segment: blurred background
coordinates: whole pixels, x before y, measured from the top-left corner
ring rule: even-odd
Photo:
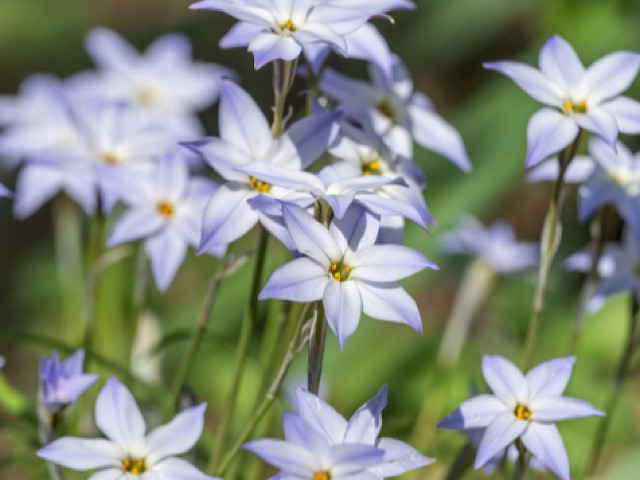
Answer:
[[[445,374],[434,367],[437,348],[467,259],[445,257],[438,246],[441,232],[452,228],[461,214],[470,212],[488,223],[497,219],[508,219],[521,239],[537,241],[553,186],[526,184],[524,167],[526,124],[538,105],[506,78],[482,69],[482,62],[508,58],[536,64],[539,47],[555,32],[571,42],[586,65],[604,54],[621,49],[640,51],[640,0],[416,0],[418,11],[394,14],[395,26],[383,20],[376,21],[394,51],[404,59],[414,76],[415,86],[433,100],[439,112],[461,132],[474,168],[466,175],[438,156],[417,148],[414,160],[424,168],[428,181],[426,200],[441,228],[428,235],[411,224],[405,242],[435,260],[442,269],[413,277],[406,284],[419,303],[425,330],[421,337],[406,327],[365,319],[340,354],[334,335],[328,334],[323,385],[332,404],[347,417],[388,382],[389,403],[384,416],[383,435],[402,438],[438,462],[405,478],[440,479],[466,440],[462,435],[435,430],[436,423],[468,396],[472,381],[484,388],[479,363],[484,354],[501,354],[519,363],[534,290],[535,271],[502,280],[480,312],[458,366]],[[243,85],[267,111],[272,100],[270,67],[254,72],[252,56],[243,50],[220,50],[216,44],[234,22],[223,14],[188,11],[188,2],[179,0],[0,0],[0,94],[14,94],[25,76],[46,71],[62,78],[92,67],[83,47],[83,36],[95,25],[114,28],[141,50],[163,33],[178,31],[190,36],[197,59],[222,64],[238,71]],[[67,354],[79,346],[82,333],[75,325],[80,314],[81,293],[64,287],[56,267],[51,208],[47,207],[23,222],[12,219],[10,201],[0,201],[0,352],[8,360],[3,372],[11,386],[25,396],[13,398],[6,382],[0,386],[6,398],[33,406],[36,398],[38,357],[55,349]],[[161,377],[138,382],[125,373],[122,334],[128,335],[132,307],[130,297],[135,269],[135,255],[109,269],[103,277],[97,307],[96,358],[90,368],[106,376],[116,374],[130,385],[143,406],[164,396],[199,310],[217,261],[210,257],[196,258],[192,251],[165,296],[150,288],[146,306],[160,327],[157,342],[151,342],[152,360],[160,363]],[[251,262],[221,287],[207,335],[187,380],[195,397],[209,402],[208,425],[214,433],[232,379],[234,351],[242,313],[247,304]],[[588,317],[569,393],[604,407],[627,330],[627,298],[613,299],[597,316]],[[574,191],[567,199],[563,242],[552,275],[536,362],[569,353],[570,334],[582,278],[561,271],[561,260],[588,242],[588,228],[577,223]],[[640,477],[640,380],[637,363],[613,420],[599,478],[629,480]],[[47,478],[44,466],[34,455],[33,434],[28,418],[16,421],[0,411],[0,479],[11,480]],[[263,377],[272,373],[257,333],[232,432],[234,438],[253,409]],[[560,424],[575,476],[585,467],[597,419],[588,419]],[[279,409],[286,408],[286,396],[258,433],[281,436]],[[91,424],[91,398],[99,389],[95,386],[74,411],[75,420]],[[333,58],[333,65],[354,76],[365,76],[363,63]],[[287,253],[271,240],[268,273],[287,259]],[[306,360],[303,354],[292,370],[289,385],[305,382]],[[202,114],[208,134],[217,135],[217,109]],[[257,236],[250,236],[232,248],[239,253],[254,246]],[[0,181],[13,189],[16,172],[0,171]],[[213,436],[209,433],[196,456],[207,452]],[[640,98],[640,82],[635,82],[628,95]],[[624,139],[634,151],[639,147],[637,139]],[[553,478],[548,474],[533,474],[530,478]],[[261,305],[261,316],[267,317],[267,306]],[[261,468],[253,458],[249,468]],[[467,478],[482,478],[471,472]]]

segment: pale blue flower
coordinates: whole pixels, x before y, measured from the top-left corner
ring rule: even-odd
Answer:
[[[0,198],[5,197],[3,198],[8,198],[13,196],[12,192],[7,188],[4,185],[0,184]]]
[[[586,69],[569,43],[557,35],[553,35],[542,48],[539,57],[539,70],[528,65],[510,61],[486,63],[485,68],[491,69],[510,77],[530,96],[551,108],[544,108],[533,115],[527,129],[528,148],[525,167],[530,168],[571,144],[576,138],[581,128],[603,138],[614,150],[618,133],[635,134],[640,133],[640,102],[619,95],[631,85],[640,67],[640,55],[630,52],[615,52],[600,59]]]
[[[609,297],[623,293],[628,292],[640,301],[640,243],[636,235],[627,229],[624,233],[622,243],[609,243],[605,245],[602,256],[599,260],[597,272],[599,278],[597,287],[593,297],[587,300],[587,310],[591,313],[597,312]],[[565,262],[565,268],[572,271],[590,272],[592,264],[592,253],[589,248],[569,256]]]
[[[373,215],[357,205],[349,208],[342,219],[334,219],[328,229],[314,219],[308,212],[296,205],[282,204],[285,225],[296,249],[303,256],[286,264],[275,271],[260,294],[259,299],[275,298],[298,302],[312,302],[322,300],[328,324],[337,336],[341,349],[349,336],[357,329],[362,312],[376,319],[407,324],[418,332],[422,332],[422,324],[419,310],[415,302],[397,282],[426,268],[437,269],[436,265],[418,252],[406,247],[395,245],[375,245],[379,229],[379,222]]]
[[[509,274],[536,266],[539,258],[539,245],[535,242],[518,242],[511,226],[505,222],[496,222],[487,229],[475,218],[466,214],[460,221],[456,230],[443,235],[441,242],[442,248],[448,253],[469,255],[480,259],[490,266],[496,273]]]
[[[181,151],[170,153],[160,159],[152,173],[148,175],[131,175],[126,172],[118,171],[104,172],[105,179],[110,183],[109,190],[128,205],[129,209],[117,220],[107,241],[108,246],[113,246],[139,239],[144,239],[145,250],[151,261],[151,267],[158,289],[164,291],[169,287],[185,257],[189,246],[197,247],[199,243],[204,209],[209,199],[216,189],[216,183],[204,178],[190,178],[186,162]],[[207,251],[221,257],[225,251],[225,245]]]
[[[408,71],[399,57],[394,56],[393,76],[390,80],[376,65],[370,65],[369,73],[372,83],[348,78],[330,69],[323,74],[320,81],[320,89],[330,97],[339,101],[339,107],[356,123],[367,123],[396,154],[409,158],[413,158],[413,142],[442,155],[467,172],[471,167],[463,142],[458,132],[448,123],[436,113],[430,100],[424,95],[413,90],[413,82]]]
[[[39,395],[41,404],[49,413],[56,413],[76,402],[80,395],[97,381],[100,376],[93,374],[83,374],[84,350],[79,350],[62,362],[59,361],[58,354],[54,352],[49,360],[46,356],[41,357],[39,371],[40,382]]]
[[[382,425],[382,412],[387,402],[387,387],[383,386],[379,393],[356,411],[348,421],[328,404],[316,396],[302,389],[297,390],[297,414],[284,412],[284,440],[263,439],[247,443],[243,447],[281,470],[280,474],[274,478],[292,480],[380,480],[387,477],[396,476],[432,463],[433,459],[427,458],[405,443],[388,437],[378,438]]]
[[[348,47],[345,36],[355,31],[367,22],[371,16],[367,8],[350,8],[342,2],[333,2],[325,0],[203,0],[191,5],[190,9],[221,11],[241,21],[221,44],[226,47],[239,46],[248,46],[248,50],[254,54],[256,70],[275,60],[293,61],[300,56],[303,46],[308,44],[321,43],[330,45],[346,57],[348,53]]]
[[[532,369],[525,375],[512,363],[500,356],[484,356],[482,364],[483,375],[492,393],[479,395],[464,402],[451,415],[440,422],[439,428],[457,430],[486,429],[479,444],[475,464],[476,469],[481,468],[520,437],[527,450],[539,461],[563,480],[570,480],[568,457],[560,434],[554,422],[568,419],[604,415],[604,413],[582,400],[563,396],[575,362],[575,357],[560,358],[545,362]]]
[[[569,184],[582,184],[591,176],[596,166],[592,158],[586,155],[576,155],[565,171],[564,178],[564,183]],[[557,157],[553,157],[540,163],[530,170],[527,176],[527,180],[531,183],[535,183],[539,182],[548,181],[556,182],[558,178],[560,166]]]
[[[115,378],[111,377],[98,396],[95,407],[95,421],[97,426],[108,439],[88,439],[65,437],[56,440],[38,451],[38,456],[50,462],[78,471],[98,470],[88,479],[93,480],[121,480],[125,478],[155,478],[168,479],[211,480],[212,478],[198,471],[192,464],[178,457],[193,448],[202,434],[206,405],[202,404],[182,411],[170,422],[146,433],[146,424],[131,392]]]
[[[200,251],[231,243],[245,234],[259,222],[284,244],[290,247],[291,243],[281,218],[271,216],[253,208],[248,201],[259,195],[277,199],[287,198],[292,189],[272,185],[242,171],[242,167],[248,165],[263,165],[267,170],[279,168],[296,173],[310,165],[325,152],[337,134],[337,114],[318,113],[296,122],[278,139],[274,139],[267,119],[247,92],[229,80],[223,80],[220,107],[220,138],[206,138],[201,141],[185,143],[186,147],[202,154],[207,163],[219,173],[227,182],[218,189],[212,197],[205,211]]]

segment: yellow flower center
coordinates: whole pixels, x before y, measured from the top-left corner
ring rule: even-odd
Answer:
[[[316,472],[315,474],[314,472],[313,479],[311,480],[331,480],[331,476],[330,476],[329,472]]]
[[[383,103],[378,104],[377,109],[380,113],[395,123],[397,120],[397,116],[392,106],[387,102],[381,102]]]
[[[382,174],[381,173],[381,162],[379,159],[375,159],[375,160],[362,163],[362,176],[378,175]]]
[[[290,17],[285,23],[280,23],[276,24],[277,28],[282,31],[282,30],[286,30],[290,32],[294,32],[297,30],[293,23],[293,21]]]
[[[146,472],[146,468],[145,459],[134,459],[129,457],[122,461],[122,465],[125,471],[133,475],[139,476]]]
[[[249,179],[249,181],[252,186],[254,190],[260,193],[265,193],[269,192],[271,188],[271,184],[262,181],[252,176]]]
[[[531,410],[527,406],[520,404],[518,404],[515,409],[514,413],[517,419],[526,421],[530,419],[532,415],[532,414]]]
[[[341,282],[348,280],[350,274],[352,269],[345,265],[342,261],[338,263],[331,263],[329,274],[330,273],[336,281]]]
[[[576,113],[583,114],[587,112],[587,108],[585,100],[578,102],[574,102],[571,100],[565,100],[563,103],[563,111],[566,115],[572,112]]]
[[[167,218],[169,218],[173,216],[175,212],[175,208],[174,207],[170,202],[166,201],[161,201],[163,202],[158,203],[157,208],[158,213],[163,216]]]
[[[102,159],[103,163],[110,165],[117,165],[121,163],[121,159],[116,155],[111,153],[106,153],[102,155]]]

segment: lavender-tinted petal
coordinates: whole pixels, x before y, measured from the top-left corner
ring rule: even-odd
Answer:
[[[624,220],[627,226],[627,228],[633,232],[636,238],[640,240],[640,197],[638,196],[628,197],[628,196],[616,202],[616,208],[619,214]]]
[[[384,477],[392,477],[400,475],[404,473],[433,463],[434,459],[426,457],[421,454],[411,446],[398,440],[392,438],[384,437],[377,441],[376,446],[384,451],[383,462],[381,465],[373,467],[374,471]]]
[[[484,433],[478,448],[475,464],[476,469],[483,467],[489,461],[508,446],[526,430],[528,423],[517,419],[512,412],[506,412],[498,415],[494,419],[488,426]]]
[[[626,192],[618,185],[612,182],[608,176],[604,171],[600,170],[593,175],[586,184],[580,187],[578,193],[579,198],[578,209],[580,222],[584,223],[603,206],[610,204],[617,204],[619,200],[626,198]]]
[[[171,33],[162,36],[157,39],[149,46],[145,52],[145,56],[155,65],[161,68],[179,67],[185,63],[191,60],[192,54],[192,49],[190,39],[183,34],[175,33]]]
[[[267,215],[261,212],[258,212],[259,221],[264,228],[275,238],[291,252],[297,255],[295,246],[290,236],[287,228],[281,215]]]
[[[337,261],[342,258],[342,253],[327,229],[314,219],[307,211],[296,205],[288,204],[283,204],[282,208],[286,226],[297,249],[301,253],[313,259],[320,264],[328,268],[331,260]]]
[[[393,77],[393,57],[386,41],[377,29],[370,24],[366,24],[345,37],[349,57],[368,61],[375,64],[384,74],[388,81],[391,81]]]
[[[87,480],[122,480],[123,473],[122,472],[121,466],[118,466],[104,470],[100,470],[91,475]]]
[[[616,146],[616,142],[618,135],[618,127],[615,118],[606,109],[597,107],[589,110],[586,114],[579,114],[575,116],[575,120],[582,128],[591,132],[597,135],[606,141],[615,152]]]
[[[487,427],[498,415],[507,411],[506,405],[494,395],[482,394],[474,397],[464,402],[449,416],[439,422],[438,428],[448,430],[467,430]]]
[[[630,98],[620,96],[601,105],[601,108],[607,111],[615,118],[618,128],[621,133],[634,135],[640,133],[640,102]]]
[[[166,457],[184,454],[192,448],[193,448],[201,436],[203,430],[206,405],[205,403],[189,408],[179,413],[167,424],[160,426],[151,431],[146,437],[145,441],[150,450],[149,463],[155,463]]]
[[[555,110],[547,109],[542,109],[534,114],[530,120],[527,129],[527,139],[528,147],[527,158],[525,164],[525,168],[531,168],[547,158],[563,149],[571,143],[577,136],[579,129],[575,121],[570,117],[566,116]]]
[[[353,113],[354,107],[362,111],[367,109],[372,103],[375,97],[375,93],[369,84],[360,80],[351,79],[331,69],[326,69],[320,80],[320,87],[323,92],[345,104],[349,107],[349,113]]]
[[[411,131],[417,143],[426,148],[435,151],[451,161],[457,166],[464,171],[471,171],[471,165],[467,153],[460,135],[455,128],[448,123],[441,117],[431,110],[423,108],[417,105],[410,105],[409,110],[411,121]]]
[[[355,8],[350,8],[329,4],[316,3],[314,7],[311,11],[307,19],[308,23],[326,26],[332,31],[341,36],[352,33],[366,23],[370,16],[368,12]]]
[[[404,230],[405,222],[403,217],[396,215],[383,215],[380,220],[380,226],[378,236],[375,243],[382,245],[402,245],[404,237]]]
[[[349,249],[354,252],[367,247],[374,245],[379,231],[379,220],[369,212],[357,205],[351,205],[344,213],[341,217],[333,220],[329,228],[330,233],[337,243],[343,253]]]
[[[156,235],[165,225],[165,221],[161,215],[157,213],[153,207],[140,208],[130,209],[122,214],[115,224],[107,241],[107,245],[111,247],[143,238],[147,238]]]
[[[592,174],[595,168],[595,163],[591,157],[581,155],[577,155],[569,165],[565,173],[565,182],[571,184],[580,184],[585,182]],[[535,183],[545,181],[557,181],[559,170],[558,158],[552,158],[539,164],[528,173],[527,180],[531,183]]]
[[[122,72],[130,70],[138,59],[139,53],[117,33],[111,30],[104,28],[95,28],[89,32],[85,40],[85,46],[92,59],[100,68],[107,69],[113,69]]]
[[[302,49],[298,42],[291,37],[282,36],[271,32],[264,31],[257,34],[249,44],[248,51],[254,53],[254,66],[256,70],[277,59],[288,61],[292,61],[299,57]]]
[[[349,256],[348,260],[353,268],[350,278],[374,282],[386,281],[391,282],[399,280],[415,274],[426,268],[438,270],[436,265],[419,252],[408,247],[392,245],[374,245],[359,250]]]
[[[74,375],[78,375],[82,373],[85,355],[84,349],[80,349],[77,351],[62,362],[60,366],[63,375],[69,377]]]
[[[324,436],[322,432],[318,432],[314,427],[301,417],[291,412],[284,412],[283,421],[283,426],[284,436],[287,442],[302,446],[308,451],[313,453],[320,457],[325,457],[329,454],[331,446],[330,440]]]
[[[246,176],[235,169],[238,167],[255,161],[248,151],[231,144],[219,138],[206,138],[192,142],[183,142],[181,145],[202,156],[206,163],[219,173],[226,181],[238,181],[242,182],[246,180]]]
[[[148,239],[145,243],[145,250],[151,262],[151,268],[156,285],[159,291],[166,291],[169,287],[174,278],[186,255],[188,247],[187,241],[183,238],[173,229],[167,229],[160,234]]]
[[[502,62],[485,63],[484,67],[498,72],[509,77],[528,94],[535,99],[550,106],[561,107],[562,103],[562,90],[538,70],[528,65],[510,61],[500,61]]]
[[[539,395],[544,396],[558,396],[562,394],[568,383],[576,360],[575,357],[571,356],[551,360],[540,364],[529,371],[525,377],[529,387],[529,393],[531,398],[535,398]]]
[[[268,439],[262,439],[243,444],[243,449],[247,450],[255,454],[268,463],[288,473],[304,478],[312,478],[317,464],[317,460],[306,448],[283,441]]]
[[[273,141],[272,133],[266,118],[255,102],[247,92],[230,80],[222,79],[221,84],[221,97],[219,111],[219,125],[220,137],[227,142],[250,153],[254,159],[259,159],[266,153]]]
[[[248,205],[247,200],[255,196],[254,192],[236,184],[228,184],[220,187],[211,198],[205,209],[202,231],[202,236],[198,253],[203,252],[214,246],[226,245],[240,238],[255,226],[258,221],[258,214]]]
[[[99,375],[89,374],[80,374],[74,376],[71,378],[64,381],[59,380],[58,385],[58,392],[59,400],[65,403],[74,403],[80,396],[85,391],[99,380]]]
[[[569,463],[565,447],[557,427],[553,424],[545,424],[531,423],[521,438],[525,447],[533,456],[536,459],[551,470],[563,480],[570,480]]]
[[[272,275],[259,296],[259,299],[275,298],[304,303],[321,300],[325,287],[328,281],[328,270],[310,258],[298,258],[278,268]]]
[[[359,408],[349,420],[346,433],[344,439],[344,443],[362,443],[370,445],[374,445],[382,426],[382,410],[386,407],[388,389],[387,385],[383,385],[377,395],[370,400],[364,405]]]
[[[123,452],[119,446],[112,442],[102,439],[83,439],[67,437],[63,437],[52,442],[39,450],[37,454],[39,457],[56,464],[77,470],[89,470],[100,468],[116,467],[120,466],[120,458]]]
[[[362,298],[356,282],[352,281],[339,282],[331,279],[326,286],[323,295],[323,303],[325,310],[327,321],[329,325],[338,338],[339,345],[341,350],[343,349],[346,339],[355,332],[358,325],[362,311]]]
[[[252,176],[264,182],[285,188],[295,190],[304,190],[323,189],[324,185],[315,175],[309,172],[291,168],[287,168],[280,165],[262,161],[258,161],[236,168],[236,171],[241,172],[246,175]]]
[[[331,442],[335,444],[343,442],[347,426],[347,421],[331,406],[316,396],[301,388],[296,389],[297,410],[299,415],[303,418],[318,431],[323,433]]]
[[[539,58],[540,69],[546,76],[557,84],[569,87],[576,85],[584,73],[585,69],[572,46],[564,39],[558,35],[554,35],[544,44],[540,51]]]
[[[365,10],[372,16],[376,16],[392,10],[414,10],[416,7],[412,1],[408,0],[349,0],[348,5],[349,3],[350,8],[355,8]]]
[[[534,398],[530,403],[530,407],[533,413],[531,418],[537,422],[552,422],[569,419],[596,416],[605,416],[604,412],[596,408],[588,402],[578,399],[568,397],[548,396],[541,394],[538,398]]]
[[[149,473],[154,473],[160,476],[161,480],[172,480],[176,479],[185,480],[222,480],[217,477],[213,477],[206,475],[198,470],[197,468],[187,461],[180,458],[170,457],[153,466]]]
[[[578,87],[578,88],[588,92],[589,102],[596,104],[619,95],[630,86],[637,74],[640,67],[640,55],[632,52],[615,52],[601,58],[592,64],[586,71]]]
[[[508,405],[519,400],[526,400],[528,395],[528,388],[526,380],[521,371],[512,363],[503,357],[487,355],[483,357],[482,369],[485,380],[495,395],[501,400]]]
[[[339,444],[332,447],[331,459],[335,462],[331,472],[338,478],[343,478],[353,474],[359,473],[382,462],[384,452],[380,449],[372,445],[352,444]]]
[[[64,172],[53,168],[36,165],[29,165],[24,167],[18,176],[15,197],[15,202],[13,206],[14,215],[21,220],[31,215],[52,198],[63,188],[63,178]]]
[[[123,449],[128,450],[143,439],[146,427],[141,413],[133,397],[127,388],[120,383],[115,377],[110,377],[98,396],[95,407],[95,420],[98,427],[105,435]]]
[[[175,152],[170,152],[158,160],[155,167],[154,178],[156,191],[164,195],[166,200],[171,200],[175,201],[181,199],[184,195],[188,186],[189,178],[189,173],[188,166],[184,157]]]
[[[232,3],[227,0],[202,0],[191,5],[189,8],[193,10],[209,10],[220,11],[236,18],[241,21],[268,26],[273,23],[273,16],[271,12],[265,8],[258,6]]]
[[[266,28],[263,26],[245,22],[238,22],[223,36],[219,43],[220,48],[225,49],[243,47],[248,46],[258,33],[262,32]]]
[[[291,125],[285,133],[284,137],[292,141],[296,151],[298,161],[302,168],[306,168],[314,162],[332,146],[336,139],[339,132],[339,126],[338,122],[342,115],[340,112],[334,113],[323,112],[308,116]]]
[[[370,317],[381,320],[405,324],[409,326],[419,333],[422,333],[422,321],[419,310],[415,301],[401,286],[394,282],[358,282],[363,304],[363,312]]]

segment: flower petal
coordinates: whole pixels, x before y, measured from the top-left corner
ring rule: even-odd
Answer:
[[[167,228],[163,233],[149,239],[145,243],[145,250],[151,261],[151,267],[157,288],[161,291],[166,291],[173,280],[186,255],[188,247],[187,241],[179,235],[174,229]]]
[[[524,401],[528,400],[528,387],[525,378],[517,367],[505,358],[498,356],[483,356],[482,369],[485,380],[495,395],[506,404],[508,408],[515,405],[518,401]]]
[[[539,58],[539,63],[541,71],[550,79],[556,83],[564,86],[568,88],[575,86],[580,80],[585,71],[584,67],[572,46],[564,39],[558,35],[554,35],[544,44],[540,51]]]
[[[487,427],[498,415],[507,411],[507,408],[503,402],[494,395],[486,394],[474,396],[474,397],[464,402],[450,415],[438,423],[438,428],[449,430],[466,430]]]
[[[254,66],[256,70],[277,59],[288,61],[292,61],[299,57],[302,50],[301,46],[294,38],[280,35],[268,31],[264,31],[257,34],[249,44],[248,51],[254,53]]]
[[[401,286],[394,282],[367,282],[359,281],[358,286],[362,297],[363,305],[363,312],[367,315],[375,319],[406,324],[419,333],[422,333],[422,319],[417,305],[414,300]]]
[[[110,439],[123,449],[128,450],[143,439],[146,427],[141,413],[133,397],[127,388],[114,377],[110,377],[97,397],[95,408],[95,418],[97,427]]]
[[[506,412],[496,416],[494,420],[489,424],[483,435],[479,445],[475,462],[475,468],[478,469],[482,467],[500,452],[508,446],[526,430],[528,423],[517,419],[512,412]]]
[[[158,474],[161,478],[161,480],[173,480],[177,479],[184,480],[222,480],[216,477],[211,477],[201,472],[189,462],[180,458],[170,457],[155,465],[153,467],[149,472],[150,473]]]
[[[547,158],[568,146],[577,136],[579,129],[575,121],[570,117],[562,114],[556,110],[546,109],[542,109],[534,114],[530,120],[527,129],[527,139],[528,147],[527,158],[525,164],[525,168],[531,168]]]
[[[120,467],[105,469],[107,470],[101,470],[95,473],[88,478],[88,480],[123,480],[123,473],[121,467]]]
[[[344,439],[344,443],[361,443],[374,445],[382,427],[382,411],[386,406],[388,389],[387,385],[383,385],[377,395],[370,400],[364,405],[359,408],[350,419],[347,426],[347,430]]]
[[[377,441],[376,446],[384,451],[383,462],[381,465],[373,467],[373,471],[383,477],[394,477],[404,473],[433,463],[434,459],[426,457],[421,454],[411,446],[401,441],[392,438],[384,437]]]
[[[640,102],[630,98],[620,96],[601,105],[601,108],[609,112],[615,118],[618,128],[621,133],[633,135],[640,133]]]
[[[614,97],[626,90],[631,84],[636,76],[640,67],[640,55],[632,52],[615,52],[601,58],[592,64],[586,71],[578,87],[578,90],[586,91],[589,103],[597,105],[603,101]]]
[[[550,106],[561,107],[563,93],[559,86],[555,84],[542,73],[538,70],[528,65],[510,61],[502,61],[500,62],[485,63],[483,66],[488,69],[493,70],[509,77],[529,95],[539,101]]]
[[[323,266],[329,267],[331,261],[339,261],[342,257],[342,253],[327,229],[318,222],[305,210],[297,205],[289,204],[283,204],[282,208],[284,220],[290,235],[298,251],[304,255],[308,256]]]
[[[570,480],[569,463],[565,447],[557,427],[553,424],[539,424],[534,422],[530,424],[526,431],[522,436],[522,441],[527,450],[540,462],[556,474],[563,480]]]
[[[561,395],[569,382],[575,361],[575,357],[565,357],[551,360],[540,364],[529,371],[525,376],[529,389],[530,398],[534,398],[538,396],[557,396]]]
[[[331,474],[338,478],[343,478],[347,477],[351,479],[351,475],[363,472],[369,468],[381,463],[384,453],[383,451],[372,445],[352,444],[339,444],[333,446],[331,455],[334,465],[331,469]]]
[[[131,70],[134,66],[140,55],[125,39],[112,30],[104,28],[95,28],[90,31],[85,40],[85,47],[94,62],[101,68],[115,70],[121,73]]]
[[[325,288],[323,296],[323,303],[328,324],[337,336],[341,351],[345,342],[348,337],[356,331],[362,311],[362,298],[356,282],[352,281],[339,282],[334,280],[330,280]]]
[[[597,107],[589,110],[587,113],[575,115],[575,120],[582,128],[591,132],[599,136],[608,143],[611,148],[615,150],[616,148],[616,142],[618,135],[618,127],[615,118],[605,108]]]
[[[310,258],[298,258],[278,268],[272,275],[259,296],[259,299],[275,298],[304,303],[316,301],[321,299],[325,288],[329,280],[328,275],[328,270]]]
[[[329,454],[331,445],[330,441],[322,433],[317,431],[314,427],[301,417],[291,412],[284,412],[283,425],[284,436],[287,442],[302,446],[308,451],[313,453],[320,457],[325,457]]]
[[[552,422],[569,419],[596,416],[604,416],[605,414],[586,401],[568,397],[546,396],[542,396],[533,399],[530,405],[532,412],[532,420],[540,422]]]
[[[120,466],[119,458],[122,454],[122,449],[112,442],[104,439],[84,439],[67,437],[63,437],[52,442],[39,450],[37,454],[39,457],[56,464],[77,470],[90,470],[98,468],[103,468]]]
[[[296,389],[297,410],[299,415],[303,418],[318,431],[323,433],[331,442],[335,444],[343,442],[347,427],[347,422],[333,407],[316,396],[301,388]]]
[[[219,43],[220,48],[227,49],[248,46],[258,33],[262,32],[266,28],[263,26],[245,22],[238,22],[223,36]]]
[[[349,207],[341,218],[335,218],[331,223],[329,230],[330,234],[335,240],[341,251],[345,252],[349,249],[354,252],[362,248],[373,246],[375,244],[379,229],[379,220],[370,213],[361,207],[356,205]]]
[[[113,247],[125,243],[143,238],[147,238],[156,235],[165,225],[165,221],[161,215],[160,216],[152,206],[134,208],[124,212],[116,222],[107,241],[108,247]]]
[[[156,463],[163,458],[183,454],[192,449],[201,436],[203,429],[206,404],[201,404],[187,409],[181,412],[177,415],[167,424],[157,427],[148,434],[146,438],[146,443],[150,450],[148,459],[150,463]]]
[[[408,247],[396,245],[375,245],[363,248],[352,254],[345,259],[353,269],[349,278],[365,280],[371,282],[394,282],[415,274],[426,268],[437,270],[437,266],[422,254]]]
[[[306,448],[283,441],[268,439],[262,439],[243,444],[243,449],[247,450],[255,454],[268,463],[288,473],[304,478],[312,478],[317,466],[317,460]]]

